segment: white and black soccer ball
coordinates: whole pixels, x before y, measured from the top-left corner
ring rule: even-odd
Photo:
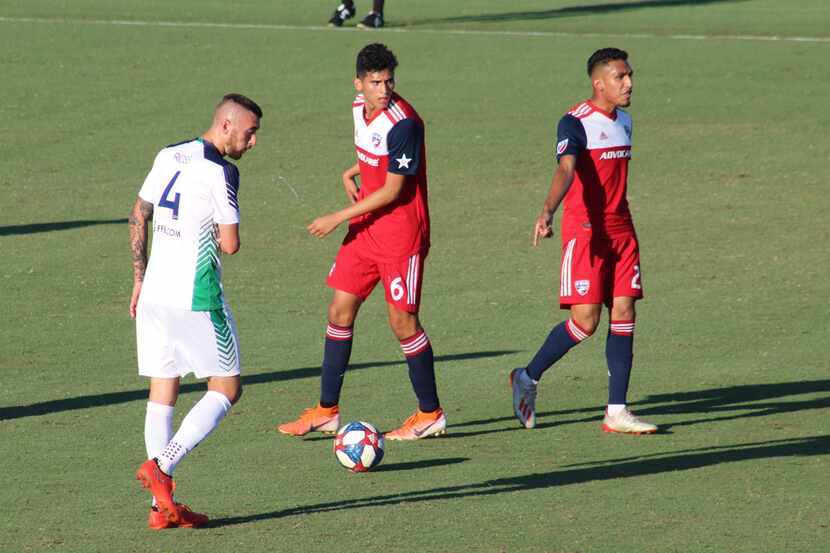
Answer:
[[[365,472],[377,466],[381,461],[384,455],[384,439],[374,426],[366,422],[358,421],[346,423],[337,433],[334,442],[334,452],[339,464],[353,472]]]

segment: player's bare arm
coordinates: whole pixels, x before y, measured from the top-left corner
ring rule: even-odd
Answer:
[[[345,171],[342,175],[342,180],[346,194],[352,204],[358,203],[358,196],[359,186],[356,179],[360,172],[359,164],[356,163]]]
[[[130,316],[134,319],[136,315],[136,308],[147,265],[147,248],[148,224],[152,217],[153,211],[153,204],[138,197],[128,219],[130,234],[130,242],[134,272],[134,285],[131,297],[129,309]]]
[[[567,193],[574,179],[576,163],[576,157],[572,155],[564,155],[559,159],[559,164],[552,178],[551,185],[548,195],[544,203],[543,208],[534,225],[533,242],[534,247],[538,246],[541,239],[550,237],[554,234],[551,226],[553,217],[556,210]]]
[[[218,244],[221,251],[226,254],[232,255],[238,252],[240,248],[239,227],[239,223],[235,224],[221,224],[217,225]]]
[[[380,188],[361,200],[339,211],[325,215],[316,219],[307,227],[310,233],[318,238],[322,238],[329,234],[342,223],[352,218],[380,209],[393,202],[398,198],[403,188],[406,176],[394,173],[387,173],[385,184]]]

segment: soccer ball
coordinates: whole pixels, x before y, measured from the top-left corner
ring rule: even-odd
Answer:
[[[337,433],[334,442],[334,452],[339,464],[353,472],[365,472],[380,464],[384,454],[384,439],[374,426],[366,422],[358,421],[346,423]]]

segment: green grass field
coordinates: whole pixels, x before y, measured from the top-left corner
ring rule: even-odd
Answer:
[[[830,405],[828,201],[830,8],[824,0],[514,0],[387,2],[388,29],[376,33],[324,29],[334,1],[0,0],[1,191],[0,454],[5,464],[0,552],[316,551],[629,553],[824,552],[830,543],[830,440],[827,422]],[[316,401],[328,292],[323,282],[345,229],[320,242],[306,234],[306,223],[346,202],[338,174],[354,160],[350,110],[354,55],[374,39],[387,43],[399,56],[398,89],[427,120],[433,241],[426,275],[422,316],[437,356],[438,387],[450,422],[447,438],[390,445],[377,472],[356,476],[336,466],[329,438],[289,439],[273,429]],[[146,382],[136,375],[134,326],[127,313],[132,277],[125,218],[158,148],[203,132],[216,99],[231,90],[249,94],[266,110],[257,147],[241,161],[242,251],[225,262],[225,288],[240,327],[246,394],[221,427],[176,470],[180,499],[215,518],[213,528],[152,533],[145,528],[148,497],[131,476],[145,455],[143,437]],[[540,387],[538,429],[526,432],[515,423],[506,382],[509,369],[526,363],[562,313],[557,308],[559,241],[555,238],[534,251],[529,238],[552,172],[556,120],[590,92],[583,68],[589,53],[608,44],[628,49],[637,76],[631,112],[635,123],[630,199],[642,247],[646,300],[640,303],[630,401],[639,415],[662,426],[662,433],[647,437],[606,435],[599,430],[607,383],[602,330],[547,373]],[[379,293],[362,310],[341,406],[346,419],[366,419],[388,431],[416,408],[404,365]],[[203,385],[187,379],[176,422],[201,395]],[[358,0],[361,17],[370,2]]]

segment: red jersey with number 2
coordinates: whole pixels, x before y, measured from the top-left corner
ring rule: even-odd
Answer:
[[[563,155],[574,155],[576,159],[575,178],[564,200],[563,228],[590,227],[599,233],[612,234],[626,233],[634,230],[626,196],[629,161],[631,157],[632,120],[629,114],[621,109],[608,113],[597,107],[589,100],[576,105],[560,120],[557,131],[557,160]]]

